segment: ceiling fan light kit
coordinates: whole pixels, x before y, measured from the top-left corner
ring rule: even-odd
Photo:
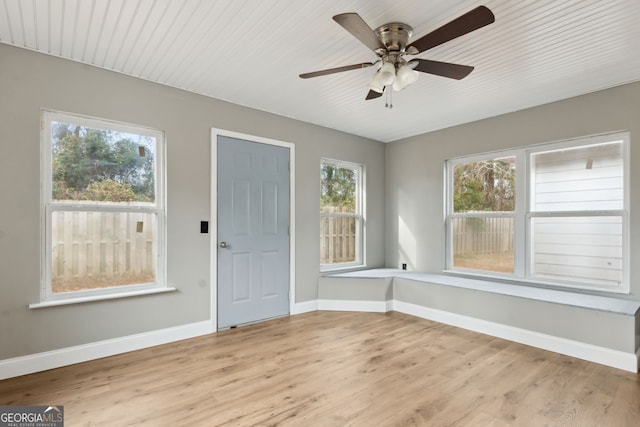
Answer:
[[[426,73],[459,80],[465,77],[474,69],[470,66],[415,58],[407,61],[403,55],[416,55],[494,22],[496,17],[486,6],[479,6],[409,44],[413,31],[409,25],[396,22],[382,25],[374,30],[356,13],[344,13],[332,17],[335,21],[374,52],[379,57],[376,62],[356,64],[308,73],[300,74],[300,78],[309,78],[369,67],[381,62],[380,67],[369,81],[369,91],[365,100],[378,98],[387,90],[400,91],[418,80],[418,72]]]
[[[399,91],[403,89],[417,81],[418,77],[418,72],[411,68],[409,64],[405,63],[398,66],[396,75],[396,79],[394,81],[392,87],[394,91]]]
[[[406,61],[398,64],[392,64],[389,62],[384,63],[380,69],[375,73],[369,82],[369,89],[378,93],[382,94],[387,86],[391,86],[394,91],[400,91],[416,81],[418,78],[418,74]]]
[[[385,85],[382,81],[382,79],[380,76],[380,71],[377,71],[371,79],[370,79],[369,83],[369,87],[370,91],[371,91],[381,94],[384,92]]]

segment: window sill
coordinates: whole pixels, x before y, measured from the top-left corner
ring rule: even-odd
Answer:
[[[571,292],[602,292],[612,294],[618,294],[629,295],[629,287],[623,285],[616,287],[592,284],[594,285],[568,282],[560,282],[548,281],[536,278],[530,279],[497,274],[493,275],[489,273],[487,274],[477,272],[477,270],[462,270],[444,269],[443,274],[457,277],[488,281],[497,282],[527,286],[542,287]]]
[[[364,270],[366,270],[369,268],[365,265],[361,264],[348,264],[350,265],[329,266],[321,267],[320,272],[320,276],[331,275],[341,273],[346,273]]]
[[[59,299],[43,301],[38,303],[29,304],[29,309],[34,309],[57,306],[99,301],[124,298],[135,297],[137,296],[173,292],[177,291],[177,288],[171,287],[167,287],[165,288],[147,289],[143,290],[127,292],[79,297],[75,298]]]
[[[395,277],[402,273],[406,273],[406,271],[390,268],[371,268],[363,267],[363,268],[346,271],[342,270],[333,270],[324,272],[323,276],[341,278],[369,278],[367,279],[376,278],[384,278]]]

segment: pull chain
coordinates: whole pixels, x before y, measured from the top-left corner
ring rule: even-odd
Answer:
[[[393,89],[392,88],[388,86],[388,90],[386,90],[386,97],[385,108],[393,109],[393,105],[392,96]]]

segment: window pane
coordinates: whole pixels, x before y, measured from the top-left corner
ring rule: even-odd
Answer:
[[[614,216],[604,217],[584,217],[532,218],[531,223],[532,247],[532,274],[537,277],[564,280],[594,284],[618,285],[622,282],[623,224],[622,217]]]
[[[616,210],[623,209],[623,146],[621,141],[612,143],[593,145],[547,152],[531,155],[534,186],[532,197],[532,211],[543,211]]]
[[[321,166],[321,198],[320,209],[321,213],[332,213],[336,212],[351,213],[357,213],[357,203],[358,169],[339,167],[323,163]]]
[[[107,202],[115,203],[132,202],[155,202],[155,138],[149,136],[91,128],[75,124],[51,121],[52,177],[52,199],[56,201]]]
[[[514,269],[514,218],[496,217],[491,218],[463,217],[461,218],[453,218],[453,266],[457,268],[464,268],[497,272],[512,273]]]
[[[157,236],[156,213],[124,212],[53,211],[51,221],[51,273],[52,291],[56,293],[137,284],[150,283],[155,281]]]
[[[500,159],[486,160],[455,165],[453,172],[453,204],[454,212],[477,212],[482,211],[505,212],[513,211],[515,207],[515,157],[509,157]]]
[[[321,252],[320,259],[321,264],[347,263],[356,261],[356,248],[357,242],[356,238],[357,232],[356,232],[359,220],[354,217],[321,217],[320,238],[320,248]]]

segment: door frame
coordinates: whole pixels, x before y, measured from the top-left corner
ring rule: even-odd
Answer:
[[[209,228],[211,265],[210,272],[210,317],[213,330],[218,332],[217,311],[218,271],[217,259],[218,243],[217,211],[218,203],[217,185],[218,161],[218,137],[222,136],[269,145],[287,148],[289,152],[289,278],[289,314],[294,313],[295,299],[295,145],[291,143],[217,128],[211,128],[211,155],[210,224]]]

